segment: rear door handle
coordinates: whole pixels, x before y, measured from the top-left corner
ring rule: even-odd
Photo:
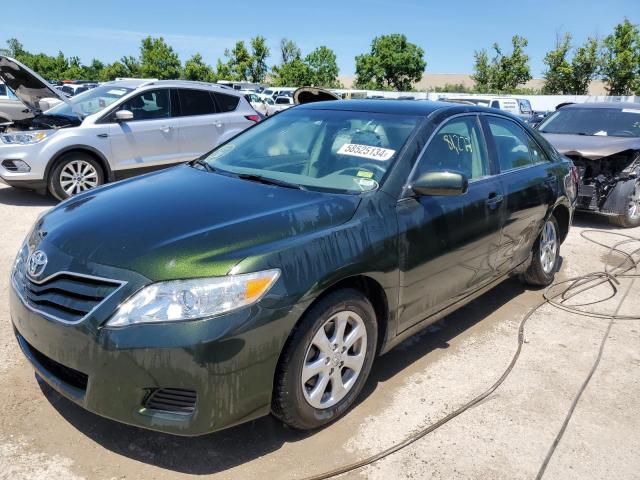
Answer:
[[[165,132],[166,133],[170,132],[173,128],[172,126],[166,125],[161,127],[161,131]]]
[[[504,199],[504,196],[501,194],[492,193],[489,197],[485,202],[488,207],[493,209],[500,205]]]

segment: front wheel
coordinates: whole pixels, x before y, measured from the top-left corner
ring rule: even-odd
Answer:
[[[617,186],[611,194],[612,195],[622,195],[624,198],[620,201],[621,209],[622,210],[618,215],[610,217],[610,221],[615,225],[625,228],[631,228],[640,226],[640,181],[636,181],[625,190],[626,185]]]
[[[326,425],[344,414],[353,404],[361,390],[370,372],[376,350],[377,340],[377,326],[375,313],[370,301],[360,292],[351,288],[331,293],[317,303],[307,312],[285,348],[278,370],[272,405],[273,414],[292,427],[304,430],[317,428]]]
[[[559,251],[560,251],[559,228],[556,218],[552,215],[545,223],[541,233],[535,242],[532,251],[532,258],[531,263],[521,278],[524,284],[536,286],[549,286],[553,281],[558,267]]]
[[[104,184],[104,173],[100,165],[94,158],[87,154],[78,152],[71,152],[66,154],[57,162],[50,175],[48,185],[49,192],[58,200],[65,200],[71,196]]]

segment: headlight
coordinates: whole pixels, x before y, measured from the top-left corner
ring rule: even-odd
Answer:
[[[107,326],[120,327],[135,324],[193,320],[229,312],[255,303],[260,300],[279,277],[280,270],[274,269],[260,272],[208,278],[168,281],[148,285],[134,295],[122,305],[111,319],[107,322]]]
[[[38,143],[44,140],[53,134],[56,130],[45,130],[41,131],[32,131],[9,133],[2,134],[0,137],[3,143],[8,144],[31,144]]]

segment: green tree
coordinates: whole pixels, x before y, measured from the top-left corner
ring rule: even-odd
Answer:
[[[140,48],[140,74],[144,77],[163,79],[174,79],[179,78],[181,71],[181,64],[177,54],[173,50],[164,40],[163,37],[154,38],[150,36],[143,39]]]
[[[571,35],[567,32],[563,37],[557,39],[555,49],[548,52],[543,60],[547,67],[544,73],[545,83],[543,92],[547,94],[573,94],[580,95],[587,94],[590,82],[596,75],[598,68],[598,41],[590,37],[584,45],[575,50],[573,58],[569,61],[569,53],[572,49]]]
[[[217,79],[226,80],[233,80],[232,75],[231,69],[227,63],[221,61],[221,59],[218,59],[217,62],[215,75]]]
[[[610,95],[629,95],[634,92],[640,94],[640,34],[638,27],[625,18],[623,22],[616,26],[613,33],[603,39],[602,65],[601,70],[604,81],[608,84],[607,89]]]
[[[266,39],[262,36],[256,36],[250,40],[251,50],[251,56],[249,65],[247,75],[249,81],[257,83],[261,83],[264,82],[268,69],[266,60],[270,55],[270,50],[266,43]]]
[[[312,85],[314,77],[308,64],[304,62],[301,58],[294,58],[293,60],[285,64],[273,67],[274,77],[273,85],[280,86],[285,86],[296,87],[308,85]]]
[[[86,78],[90,80],[98,80],[102,71],[106,66],[99,60],[94,58],[89,65],[85,67],[86,73]]]
[[[281,64],[283,65],[291,62],[297,58],[301,58],[301,51],[299,47],[291,40],[284,38],[280,41],[281,59]]]
[[[410,90],[413,83],[421,79],[426,67],[423,49],[408,41],[404,34],[390,34],[374,38],[371,45],[371,52],[356,56],[356,80],[355,85],[360,88],[392,89],[397,91]]]
[[[320,46],[306,56],[304,61],[308,65],[312,79],[311,85],[316,86],[327,87],[327,88],[340,86],[337,78],[339,73],[339,68],[337,64],[335,52],[326,46]]]
[[[474,67],[475,73],[471,76],[475,83],[475,90],[481,93],[485,93],[491,91],[492,79],[492,70],[486,50],[474,51],[475,65]]]
[[[141,76],[141,67],[140,62],[136,57],[130,56],[123,56],[119,62],[124,65],[127,70],[127,74],[122,76],[126,77],[137,77]]]
[[[120,61],[117,61],[105,66],[101,71],[98,77],[100,81],[111,81],[117,78],[129,77],[129,70],[125,64]]]
[[[500,46],[496,43],[493,44],[494,56],[489,63],[487,51],[483,50],[475,51],[475,63],[474,68],[475,72],[472,76],[476,83],[476,89],[483,92],[488,91],[507,93],[515,91],[518,86],[523,84],[532,78],[530,73],[529,62],[529,57],[524,51],[529,42],[523,37],[515,35],[512,38],[512,50],[511,54],[505,54]]]
[[[246,81],[248,80],[251,63],[251,55],[244,42],[243,40],[237,41],[232,50],[226,49],[224,54],[227,59],[227,65],[231,74],[230,80],[242,81]]]
[[[204,62],[203,57],[198,52],[185,62],[182,78],[189,80],[196,81],[211,82],[215,81],[215,75],[212,68]]]

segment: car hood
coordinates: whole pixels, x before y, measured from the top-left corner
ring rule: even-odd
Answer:
[[[574,156],[580,156],[591,160],[595,160],[615,154],[624,151],[636,149],[640,149],[640,138],[626,137],[592,136],[561,134],[540,133],[563,155]]]
[[[294,104],[298,105],[299,104],[311,103],[321,101],[327,101],[340,100],[341,98],[332,92],[320,88],[312,87],[301,87],[294,91],[293,96]]]
[[[134,271],[154,281],[172,279],[224,275],[242,259],[285,247],[297,237],[310,234],[342,224],[352,217],[360,201],[360,197],[298,190],[252,182],[205,171],[183,165],[87,192],[64,202],[44,216],[35,228],[36,237],[44,239],[42,248],[49,244],[71,258],[72,265],[61,267],[76,271],[95,271],[95,265],[105,265]]]
[[[58,99],[74,107],[63,94],[54,88],[44,79],[27,67],[18,61],[12,58],[4,56],[0,56],[0,78],[31,111],[40,112],[48,108],[41,108],[40,101],[47,98]]]

